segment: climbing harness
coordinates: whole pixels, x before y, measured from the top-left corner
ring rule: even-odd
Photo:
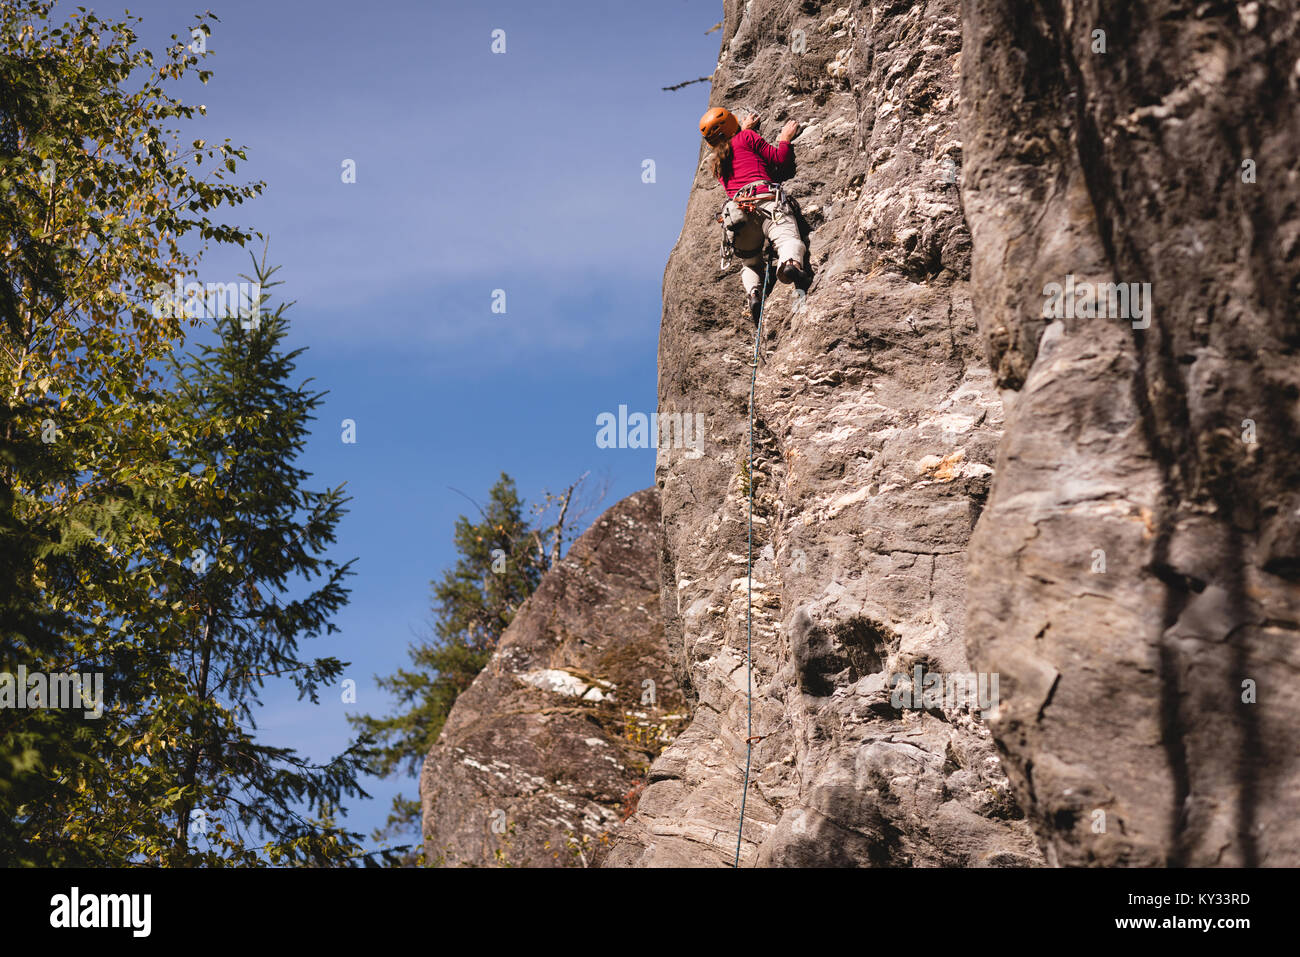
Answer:
[[[786,217],[797,218],[797,202],[787,194],[780,184],[760,180],[747,184],[726,200],[714,220],[722,225],[722,238],[720,248],[720,271],[725,271],[730,267],[733,256],[745,259],[756,255],[762,249],[751,251],[737,250],[734,245],[735,233],[750,217],[760,219],[770,215],[773,224],[780,224]],[[760,205],[774,199],[775,203],[770,214]]]
[[[763,215],[759,207],[759,203],[773,197],[779,188],[763,181],[756,181],[746,185],[737,191],[731,199],[742,211],[749,215]]]
[[[747,721],[746,760],[734,867],[739,867],[744,818],[750,773],[753,747],[765,736],[753,734],[752,709],[752,589],[753,561],[753,506],[755,481],[753,465],[754,453],[754,402],[756,378],[761,344],[763,309],[765,302],[770,261],[765,266],[763,284],[757,323],[749,400],[748,507],[748,545],[746,585],[747,589],[746,650],[747,690]]]

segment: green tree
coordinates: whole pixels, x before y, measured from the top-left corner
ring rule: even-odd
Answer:
[[[363,861],[360,837],[334,822],[343,795],[367,797],[356,781],[373,754],[363,740],[320,766],[289,750],[257,741],[254,709],[267,678],[288,678],[304,698],[316,703],[321,689],[334,686],[345,665],[333,656],[307,660],[299,652],[300,641],[337,632],[331,616],[346,603],[351,561],[341,565],[323,554],[333,542],[347,502],[341,487],[313,492],[304,487],[311,475],[295,465],[324,394],[288,384],[303,349],[284,350],[288,324],[283,301],[269,312],[267,290],[279,285],[263,259],[248,279],[262,291],[256,308],[218,321],[219,342],[201,348],[176,368],[181,409],[204,439],[187,449],[185,463],[197,492],[167,519],[188,527],[202,543],[194,553],[168,565],[161,588],[172,600],[178,626],[171,630],[167,668],[154,676],[166,691],[156,695],[141,726],[146,738],[158,744],[154,758],[172,815],[171,842],[165,858],[171,864],[260,863],[330,865]],[[146,844],[158,838],[144,829],[141,835]],[[303,805],[317,817],[303,816]]]
[[[211,220],[210,213],[261,192],[261,184],[231,185],[242,150],[197,139],[182,145],[178,125],[202,113],[162,90],[196,68],[201,56],[190,49],[191,36],[176,37],[160,59],[136,45],[135,18],[109,23],[82,9],[58,26],[49,21],[50,2],[12,0],[0,5],[0,423],[0,588],[0,672],[21,665],[48,673],[103,671],[113,700],[100,722],[84,720],[79,711],[41,709],[0,711],[0,856],[9,863],[117,863],[125,860],[117,834],[142,812],[132,790],[146,761],[124,776],[109,771],[140,742],[124,734],[120,719],[149,694],[172,611],[154,575],[173,555],[190,551],[187,525],[162,525],[156,518],[184,493],[183,451],[198,438],[181,423],[160,376],[160,363],[185,336],[183,316],[158,316],[151,307],[159,287],[192,274],[207,243],[244,243],[252,234]]]
[[[408,650],[413,669],[398,669],[393,675],[375,678],[379,688],[396,696],[396,713],[386,717],[348,716],[354,726],[374,738],[379,747],[371,770],[378,775],[413,774],[440,732],[454,702],[488,662],[495,644],[524,600],[535,590],[544,572],[544,559],[537,554],[529,525],[513,479],[502,472],[476,522],[463,515],[456,522],[453,538],[460,559],[432,584],[435,616],[432,638],[412,644]],[[420,816],[418,803],[398,795],[394,801],[387,834],[407,829]]]

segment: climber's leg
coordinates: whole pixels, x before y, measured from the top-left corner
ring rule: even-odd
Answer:
[[[733,246],[736,256],[742,263],[741,279],[746,293],[750,294],[762,284],[762,252],[764,241],[763,229],[750,218],[746,218],[733,232]]]
[[[776,204],[774,200],[763,207],[770,213],[763,219],[766,235],[776,249],[779,266],[777,276],[783,282],[793,282],[798,288],[806,289],[811,280],[811,275],[805,270],[803,265],[807,252],[807,248],[800,235],[797,220],[787,212],[782,212],[778,218]]]
[[[724,216],[732,231],[732,247],[742,266],[741,277],[752,319],[758,320],[765,295],[770,292],[777,280],[776,270],[766,267],[764,251],[766,243],[766,222],[764,217],[743,214],[734,203],[729,203],[724,211]],[[764,290],[764,275],[768,281]]]
[[[742,260],[742,266],[741,277],[743,286],[747,295],[756,292],[760,287],[762,280],[762,264],[760,256],[756,256]]]
[[[764,298],[770,294],[777,281],[777,269],[766,266],[761,249],[758,254],[743,261],[742,279],[747,295],[752,318],[757,322]],[[762,278],[766,275],[766,290]]]

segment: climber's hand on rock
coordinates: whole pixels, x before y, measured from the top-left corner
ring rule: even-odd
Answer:
[[[745,114],[740,120],[740,126],[742,130],[746,130],[753,129],[757,130],[761,122],[759,115],[752,111]]]
[[[801,124],[795,120],[790,120],[782,128],[778,141],[783,141],[787,142],[792,140],[798,135],[802,128]]]

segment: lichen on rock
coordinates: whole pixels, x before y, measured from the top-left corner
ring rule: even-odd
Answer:
[[[484,670],[457,700],[436,743],[425,760],[420,785],[426,862],[443,866],[584,866],[599,862],[642,787],[649,762],[684,725],[685,703],[668,664],[659,609],[656,569],[660,538],[657,490],[647,488],[610,508],[580,537],[517,613]]]

